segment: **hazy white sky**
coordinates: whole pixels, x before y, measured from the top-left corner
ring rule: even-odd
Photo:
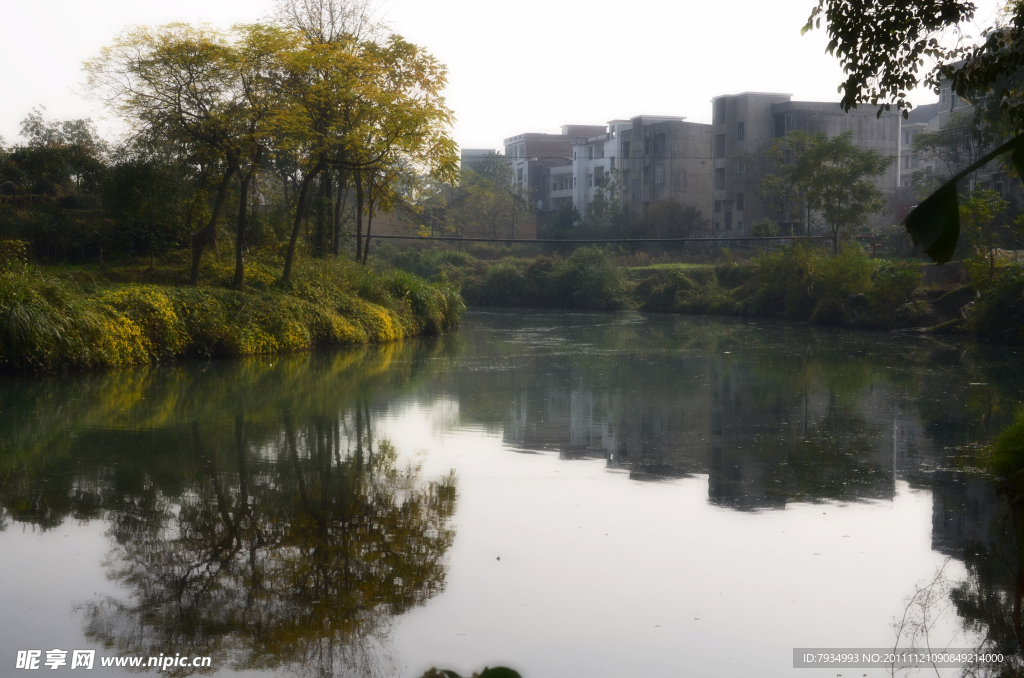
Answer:
[[[523,132],[555,132],[565,123],[596,124],[640,114],[683,115],[695,122],[710,122],[710,98],[719,94],[752,91],[786,92],[800,100],[837,101],[842,74],[835,60],[824,53],[824,32],[816,31],[801,37],[799,32],[815,0],[647,0],[624,2],[605,0],[520,0],[512,4],[473,0],[389,0],[382,10],[394,31],[427,48],[449,67],[448,103],[456,113],[455,139],[463,147],[499,148],[502,138]],[[129,0],[46,0],[39,2],[0,1],[0,62],[4,70],[0,101],[0,133],[9,145],[18,140],[19,123],[33,106],[44,105],[50,118],[92,117],[107,132],[114,121],[103,122],[104,110],[82,96],[81,61],[97,53],[126,24],[163,24],[171,21],[206,22],[221,26],[258,20],[268,13],[270,0],[172,0],[168,2]],[[979,24],[987,25],[999,0],[977,0]],[[917,92],[915,102],[928,103],[935,99],[930,92]]]

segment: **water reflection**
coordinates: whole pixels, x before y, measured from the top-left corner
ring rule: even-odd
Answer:
[[[0,382],[0,529],[18,523],[49,529],[68,519],[109,521],[112,546],[107,567],[126,594],[88,607],[86,634],[127,654],[156,654],[171,646],[197,655],[231,655],[236,668],[277,669],[326,675],[390,675],[386,630],[393,619],[444,589],[456,480],[423,478],[402,463],[377,432],[378,417],[411,400],[433,412],[437,431],[480,429],[495,432],[515,451],[553,451],[566,460],[595,459],[637,481],[707,475],[709,503],[740,511],[779,510],[794,502],[890,500],[900,480],[933,493],[932,548],[965,563],[970,577],[949,585],[949,596],[963,624],[1008,654],[1019,648],[1011,604],[1019,567],[1007,507],[991,483],[961,470],[1024,398],[1024,377],[1012,350],[933,340],[904,340],[878,334],[839,334],[783,325],[644,316],[472,313],[460,334],[401,345],[270,359]]]
[[[225,657],[235,669],[278,669],[317,675],[393,675],[386,638],[391,619],[442,591],[446,573],[446,554],[455,536],[450,524],[456,497],[455,475],[429,483],[420,478],[417,468],[399,462],[395,448],[386,440],[375,440],[371,387],[408,386],[410,374],[395,364],[394,348],[360,354],[355,375],[336,360],[351,361],[352,356],[298,358],[285,368],[285,381],[295,368],[320,374],[320,381],[344,377],[349,396],[294,411],[297,392],[249,393],[194,388],[177,378],[189,376],[214,387],[204,375],[170,374],[171,378],[127,383],[115,397],[135,402],[135,407],[115,410],[131,421],[145,420],[145,426],[67,428],[7,463],[0,497],[6,519],[52,528],[68,517],[83,519],[103,517],[109,522],[108,575],[125,594],[85,606],[85,637],[125,656],[156,656],[170,648],[184,655]],[[234,401],[235,414],[228,418],[224,409],[184,422],[167,410],[198,413],[204,405],[169,395],[168,390],[202,399]],[[268,370],[249,378],[282,381]],[[366,381],[365,371],[389,378]],[[242,386],[245,377],[226,381]],[[271,400],[284,404],[276,413]]]

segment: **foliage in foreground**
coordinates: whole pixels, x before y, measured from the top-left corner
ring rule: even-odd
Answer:
[[[494,667],[492,668],[486,668],[481,672],[472,674],[471,678],[521,678],[519,673],[511,669],[504,667]],[[432,668],[420,678],[462,678],[455,671]]]
[[[349,263],[320,261],[299,267],[289,292],[269,287],[239,291],[221,287],[189,287],[131,283],[107,285],[88,293],[42,271],[14,265],[0,272],[0,367],[19,370],[44,371],[144,364],[189,356],[237,356],[300,351],[318,346],[387,342],[422,334],[436,334],[459,324],[464,306],[457,286],[444,282],[430,284],[402,270],[380,274]]]

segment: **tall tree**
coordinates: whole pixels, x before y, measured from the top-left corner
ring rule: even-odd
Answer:
[[[345,40],[326,44],[310,43],[293,55],[286,89],[292,102],[289,117],[290,142],[304,175],[299,187],[298,206],[286,257],[283,279],[287,284],[292,269],[298,237],[311,182],[322,171],[332,168],[352,173],[356,194],[356,260],[363,260],[363,226],[366,178],[398,162],[420,171],[446,178],[454,176],[457,160],[456,147],[449,130],[453,117],[440,94],[446,83],[446,70],[430,54],[395,35],[380,43]]]
[[[241,130],[238,136],[239,154],[239,167],[238,172],[240,183],[238,216],[236,232],[234,286],[241,289],[244,284],[244,245],[246,237],[248,201],[251,183],[260,169],[268,152],[274,150],[280,122],[285,118],[280,83],[284,76],[284,62],[287,54],[296,47],[296,35],[277,27],[255,24],[238,26],[234,30],[237,59],[237,85],[242,104],[239,108]]]
[[[207,246],[216,246],[217,224],[232,180],[239,168],[241,157],[238,138],[245,130],[239,123],[245,103],[237,86],[238,54],[224,34],[204,26],[196,27],[181,23],[152,28],[133,28],[120,36],[97,57],[85,63],[90,90],[127,120],[138,137],[158,142],[169,142],[181,147],[185,153],[205,156],[219,175],[212,212],[205,226],[192,234],[192,265],[190,285],[198,285],[202,254]]]
[[[808,152],[814,141],[813,137],[805,131],[796,130],[773,140],[765,155],[772,165],[763,176],[760,186],[761,193],[767,204],[773,206],[780,221],[803,222],[805,235],[810,235],[813,228],[813,223],[811,187],[816,169]]]
[[[852,230],[862,225],[870,214],[883,214],[888,203],[872,179],[883,174],[893,159],[884,157],[872,150],[861,150],[851,142],[852,133],[848,132],[831,138],[816,136],[806,155],[808,162],[813,168],[810,190],[811,202],[820,211],[823,221],[832,235],[834,253],[838,254],[838,244],[840,237],[849,235]]]
[[[810,233],[816,216],[828,227],[832,236],[834,252],[838,253],[839,239],[864,222],[870,214],[884,212],[886,201],[872,179],[882,174],[893,161],[871,150],[862,150],[853,144],[851,131],[829,138],[822,134],[812,135],[796,130],[774,141],[769,151],[778,161],[776,172],[769,174],[762,183],[762,192],[779,202],[796,208],[789,216],[804,217],[806,233]]]

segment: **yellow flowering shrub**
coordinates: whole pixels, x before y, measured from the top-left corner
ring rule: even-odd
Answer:
[[[155,359],[170,358],[180,355],[190,341],[189,332],[179,318],[173,302],[161,288],[150,285],[137,285],[131,284],[119,290],[104,292],[99,299],[99,304],[108,308],[116,314],[120,314],[137,324],[141,331],[146,351]]]

